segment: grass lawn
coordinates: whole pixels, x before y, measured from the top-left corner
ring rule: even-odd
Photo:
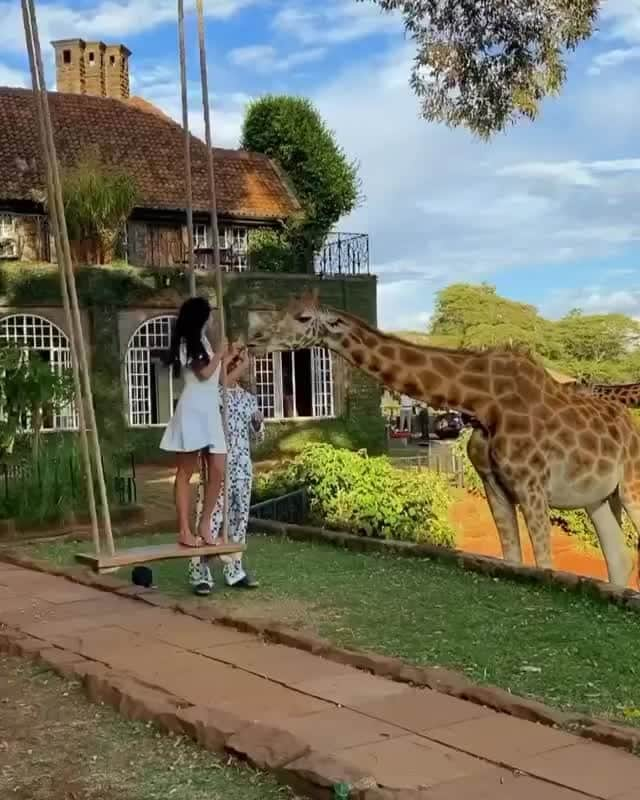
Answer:
[[[278,537],[252,536],[249,547],[249,562],[263,584],[256,592],[223,589],[204,602],[219,603],[262,617],[269,616],[294,625],[310,627],[334,642],[398,656],[416,663],[461,669],[476,681],[496,684],[517,693],[539,698],[555,706],[640,724],[640,662],[637,649],[640,638],[640,615],[556,588],[522,584],[490,578],[437,562],[352,553],[322,544],[296,543]],[[162,592],[176,596],[189,594],[184,560],[153,565],[155,581]],[[31,548],[35,555],[60,563],[71,563],[78,545],[49,544]],[[139,538],[121,542],[121,548],[149,541]]]
[[[273,779],[232,761],[221,761],[185,739],[163,735],[150,726],[125,721],[109,709],[89,704],[84,698],[78,685],[66,682],[51,673],[20,659],[0,656],[0,797],[24,800],[284,800],[293,796],[288,790],[278,786]]]

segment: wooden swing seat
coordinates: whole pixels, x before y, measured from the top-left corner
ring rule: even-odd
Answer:
[[[97,573],[112,571],[120,567],[132,566],[151,562],[182,558],[223,555],[228,555],[246,551],[246,546],[233,543],[222,544],[215,546],[208,545],[197,548],[190,548],[174,543],[169,544],[142,546],[118,551],[112,556],[104,554],[99,555],[84,553],[78,553],[75,557],[76,561],[89,566]]]

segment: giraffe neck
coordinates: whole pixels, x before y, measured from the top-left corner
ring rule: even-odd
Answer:
[[[588,386],[588,391],[598,397],[605,399],[615,400],[630,408],[636,408],[640,407],[640,383],[630,383],[628,384],[597,384]]]
[[[340,313],[341,330],[326,337],[324,344],[342,356],[354,366],[362,370],[390,389],[428,403],[433,407],[457,409],[474,417],[487,425],[492,423],[493,396],[491,390],[489,353],[476,353],[420,346],[382,332],[349,315]]]

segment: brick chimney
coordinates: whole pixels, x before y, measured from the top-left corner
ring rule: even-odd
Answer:
[[[70,39],[68,40],[59,40],[52,43],[55,51],[56,75],[56,85],[57,91],[67,93],[86,94],[85,54],[86,44],[82,39]]]
[[[104,58],[106,47],[103,42],[87,42],[85,48],[85,84],[86,94],[103,97],[106,96],[105,71],[105,65]]]
[[[109,97],[119,99],[128,99],[130,96],[130,91],[129,70],[128,63],[131,53],[125,46],[121,45],[107,45],[105,49],[105,72],[106,94]]]
[[[130,95],[128,62],[131,52],[123,45],[105,45],[102,41],[85,42],[82,38],[52,41],[55,52],[56,74],[56,87],[58,92],[81,94],[119,99],[128,99]]]

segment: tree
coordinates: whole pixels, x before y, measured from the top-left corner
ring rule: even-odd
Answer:
[[[44,418],[46,413],[61,409],[71,402],[74,390],[72,377],[69,370],[54,371],[49,364],[42,359],[37,351],[32,351],[12,342],[5,342],[0,345],[0,375],[2,379],[0,386],[0,455],[10,455],[13,451],[16,439],[20,432],[29,429],[32,435],[32,450],[34,458],[38,458]]]
[[[311,102],[299,97],[268,95],[249,104],[243,126],[241,147],[267,155],[276,161],[288,176],[303,208],[303,216],[287,232],[287,239],[309,259],[322,244],[328,233],[340,218],[354,209],[359,199],[359,184],[357,174],[357,165],[349,160]]]
[[[631,380],[635,379],[638,360],[636,349],[640,334],[640,327],[636,321],[622,314],[583,315],[579,310],[574,310],[555,324],[563,350],[563,359],[568,368],[579,378],[590,381],[604,381]]]
[[[421,101],[423,116],[430,121],[443,122],[451,127],[464,126],[481,137],[487,138],[523,117],[534,120],[544,97],[560,92],[564,82],[566,69],[563,55],[591,36],[599,8],[599,0],[489,0],[479,3],[474,0],[357,0],[361,2],[374,2],[385,11],[400,11],[406,30],[417,49],[411,79],[411,86]]]
[[[135,205],[137,193],[135,183],[128,174],[106,169],[95,156],[88,156],[63,174],[63,194],[66,219],[70,238],[74,244],[75,259],[108,264],[112,259],[116,243]]]
[[[448,337],[459,347],[521,346],[535,351],[546,357],[553,358],[559,354],[559,348],[550,323],[539,315],[536,307],[498,296],[494,286],[484,283],[480,285],[462,284],[453,284],[438,293],[430,332],[431,336]]]
[[[437,346],[466,347],[522,346],[539,355],[551,369],[590,382],[631,382],[640,380],[640,323],[622,314],[586,315],[575,309],[558,321],[548,320],[541,316],[536,307],[501,297],[491,285],[452,284],[438,293],[428,337],[420,335],[421,343]]]

